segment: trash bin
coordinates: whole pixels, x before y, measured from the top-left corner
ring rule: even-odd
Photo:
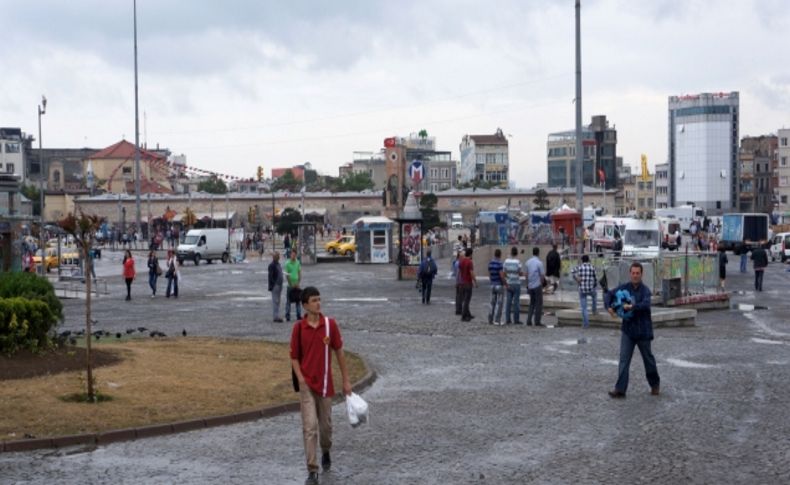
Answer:
[[[681,278],[671,278],[667,279],[662,279],[662,300],[665,305],[668,301],[672,299],[679,298],[682,294],[682,282]]]

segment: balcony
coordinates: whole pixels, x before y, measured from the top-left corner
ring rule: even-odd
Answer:
[[[749,192],[741,192],[739,196],[741,200],[752,200],[754,197],[753,193]]]

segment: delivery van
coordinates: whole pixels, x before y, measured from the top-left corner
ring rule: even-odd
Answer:
[[[223,263],[227,263],[229,259],[228,232],[226,229],[193,229],[188,232],[183,242],[178,245],[176,255],[179,264],[183,264],[184,260],[193,261],[197,266],[201,259],[210,263],[216,259],[220,259]]]

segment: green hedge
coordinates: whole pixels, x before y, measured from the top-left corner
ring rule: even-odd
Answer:
[[[20,297],[33,300],[38,300],[43,302],[47,305],[54,316],[59,320],[63,320],[62,304],[56,296],[52,285],[47,279],[32,273],[18,272],[20,273],[4,273],[0,274],[0,298],[11,298]]]
[[[28,349],[32,351],[36,351],[46,347],[50,343],[49,333],[53,326],[57,324],[57,318],[52,312],[47,304],[39,300],[18,297],[14,298],[0,298],[0,352],[7,354],[12,354],[20,349]]]

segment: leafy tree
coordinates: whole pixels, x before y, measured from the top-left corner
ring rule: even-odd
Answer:
[[[215,175],[212,175],[209,179],[203,181],[198,184],[198,191],[214,194],[224,194],[228,192],[228,188],[224,181],[220,179]]]
[[[441,221],[440,220],[438,211],[435,209],[438,202],[438,199],[436,195],[432,193],[426,193],[420,199],[420,205],[423,218],[423,223],[426,230],[440,225]]]
[[[427,130],[423,129],[419,131],[418,134],[419,137],[424,139],[428,137],[428,133]]]
[[[285,171],[283,175],[273,181],[272,186],[272,190],[277,191],[288,191],[292,192],[300,190],[302,186],[302,182],[299,179],[298,181],[290,169]]]
[[[91,337],[92,337],[91,326],[92,321],[91,314],[91,268],[93,264],[92,260],[88,255],[92,248],[94,238],[102,223],[102,219],[96,215],[86,215],[81,210],[78,218],[74,213],[70,213],[63,219],[57,223],[64,231],[73,236],[76,243],[85,262],[86,302],[86,354],[87,376],[87,402],[96,402],[97,398],[94,388],[94,382],[92,368]]]
[[[369,189],[372,189],[375,185],[368,172],[359,172],[357,173],[353,173],[343,179],[343,183],[342,187],[344,191],[354,192],[358,192]]]
[[[40,216],[40,191],[36,186],[32,185],[22,185],[21,192],[27,199],[31,200],[32,204],[33,216]]]
[[[532,200],[538,210],[548,210],[550,203],[547,192],[543,189],[540,189],[535,192],[536,197]]]
[[[283,210],[277,218],[276,223],[276,230],[278,234],[296,234],[298,226],[295,224],[302,221],[302,216],[300,211],[290,207]]]

